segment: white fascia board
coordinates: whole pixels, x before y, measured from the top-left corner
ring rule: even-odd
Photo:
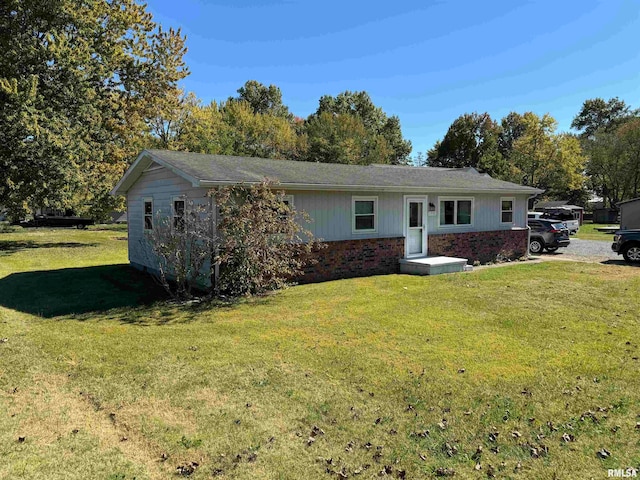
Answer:
[[[276,187],[287,190],[304,190],[327,191],[376,191],[399,192],[434,193],[493,193],[517,195],[532,194],[536,195],[544,191],[536,189],[530,190],[500,189],[474,189],[456,188],[395,186],[338,185],[316,184],[295,184],[279,183]],[[209,187],[222,186],[232,184],[256,184],[260,182],[241,182],[219,181],[201,180],[199,186],[204,187]]]

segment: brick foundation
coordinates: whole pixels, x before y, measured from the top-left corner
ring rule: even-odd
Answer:
[[[399,272],[399,259],[404,256],[404,237],[395,237],[393,238],[380,238],[324,242],[328,247],[313,253],[318,262],[305,268],[305,274],[297,280],[301,283],[307,283],[346,278],[395,273]]]
[[[510,259],[515,259],[525,256],[528,250],[528,232],[526,228],[516,230],[504,230],[462,233],[428,234],[428,252],[430,256],[438,255],[467,258],[471,264],[476,261],[483,263],[494,261],[498,255]]]

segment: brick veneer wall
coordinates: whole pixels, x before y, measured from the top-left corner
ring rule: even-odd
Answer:
[[[528,232],[526,228],[516,230],[506,230],[460,233],[428,234],[428,254],[467,258],[472,264],[475,260],[483,263],[495,261],[498,254],[505,258],[516,259],[525,256],[528,250]]]
[[[399,273],[399,259],[404,256],[404,237],[395,237],[393,238],[380,238],[325,242],[327,247],[313,253],[318,262],[305,268],[305,274],[296,280],[301,283],[307,283],[337,279],[383,274]]]

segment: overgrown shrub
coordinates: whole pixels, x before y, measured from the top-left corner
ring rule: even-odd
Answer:
[[[203,291],[210,288],[210,280],[213,269],[211,259],[215,257],[215,253],[219,242],[218,237],[215,233],[214,212],[211,205],[196,203],[192,200],[184,200],[184,212],[174,212],[172,216],[156,214],[154,218],[153,229],[145,232],[146,240],[149,244],[154,255],[157,268],[156,277],[160,283],[171,296],[182,299],[191,297],[194,286]]]
[[[322,244],[313,238],[313,234],[303,227],[303,223],[309,223],[310,219],[305,212],[298,211],[284,202],[284,193],[276,190],[277,183],[267,180],[259,184],[249,186],[240,184],[216,189],[211,192],[216,201],[219,211],[217,229],[221,240],[216,260],[220,265],[220,273],[216,289],[219,293],[234,296],[263,293],[281,288],[303,273],[303,266],[313,260],[310,255],[313,249],[321,248]]]

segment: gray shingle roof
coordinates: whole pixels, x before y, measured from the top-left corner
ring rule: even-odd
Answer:
[[[282,186],[327,189],[372,187],[372,189],[440,189],[444,191],[485,191],[534,194],[542,192],[534,188],[494,179],[487,175],[479,174],[474,169],[453,169],[405,166],[371,165],[367,166],[320,163],[233,156],[201,154],[163,150],[147,150],[140,155],[150,154],[153,159],[167,165],[193,179],[201,186],[230,183],[252,183],[259,182],[267,178],[279,181]]]

